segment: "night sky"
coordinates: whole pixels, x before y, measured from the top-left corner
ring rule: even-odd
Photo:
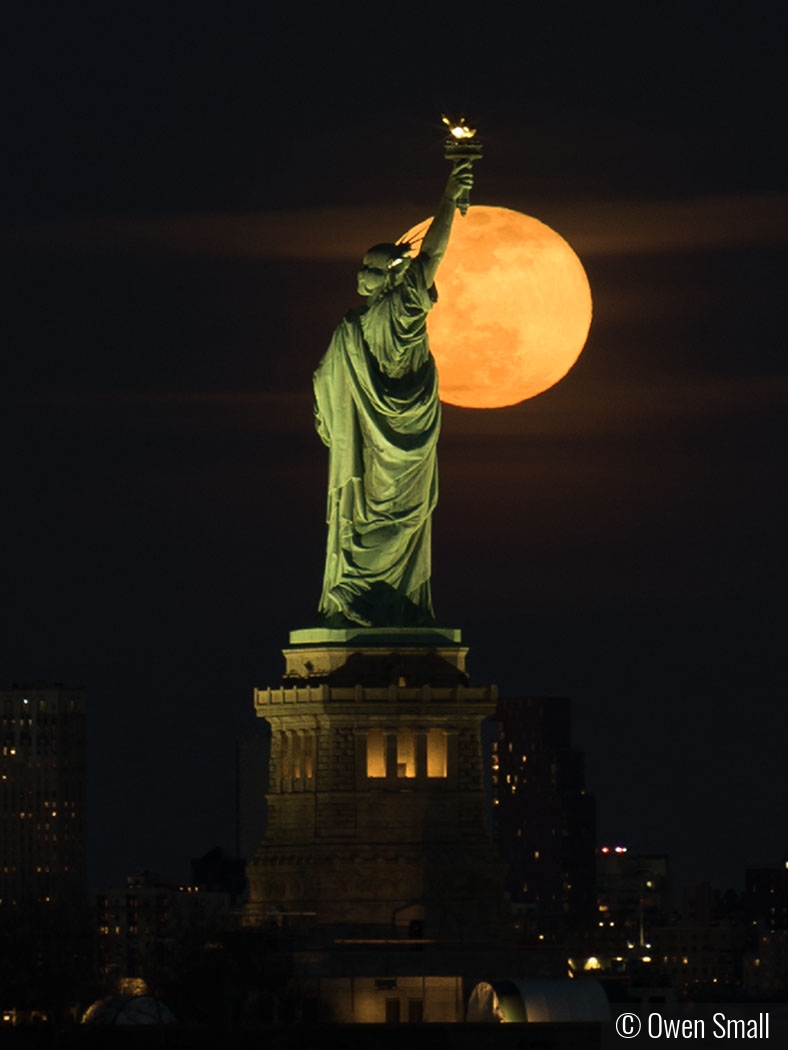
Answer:
[[[515,408],[483,412],[446,407],[440,449],[441,497],[435,518],[433,591],[439,622],[464,629],[473,683],[497,682],[508,695],[571,695],[575,746],[586,752],[588,789],[597,796],[599,839],[672,856],[677,877],[739,887],[746,864],[776,861],[788,847],[786,738],[786,253],[785,43],[788,27],[778,5],[551,5],[551,12],[488,2],[469,15],[411,5],[291,7],[277,15],[249,5],[206,5],[81,9],[18,19],[6,27],[2,256],[2,606],[0,680],[57,680],[89,689],[91,871],[95,887],[142,868],[178,873],[215,844],[234,851],[234,757],[237,738],[256,731],[251,689],[279,681],[287,632],[313,621],[322,577],[327,455],[312,427],[311,376],[341,315],[354,304],[357,261],[371,243],[395,238],[435,209],[446,175],[439,114],[467,115],[485,142],[472,200],[524,210],[561,232],[583,260],[594,296],[594,321],[585,351],[565,381]]]

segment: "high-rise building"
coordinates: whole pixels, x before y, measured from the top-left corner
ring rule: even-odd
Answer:
[[[587,923],[593,913],[595,889],[595,802],[585,789],[584,756],[570,747],[570,700],[560,697],[499,698],[494,715],[484,726],[488,781],[489,819],[496,846],[507,865],[506,886],[515,911],[521,939],[547,938]]]
[[[703,987],[715,987],[715,995],[730,994],[732,990],[741,986],[742,956],[746,946],[754,941],[755,931],[747,921],[740,902],[732,895],[733,901],[722,900],[707,881],[684,886],[682,916],[666,924],[647,927],[650,967],[661,981],[669,983],[676,990],[697,995]],[[660,869],[653,862],[659,858],[640,858],[640,865],[647,877],[645,881],[657,890],[660,879]],[[650,897],[646,885],[641,892],[644,911],[654,910],[657,902]],[[664,917],[668,901],[662,907]]]
[[[84,690],[49,684],[37,684],[0,690],[0,716],[2,720],[2,742],[0,753],[0,913],[9,916],[26,909],[50,905],[67,909],[87,902],[86,788],[87,770],[86,728],[86,700]]]
[[[664,854],[634,853],[626,847],[605,845],[597,850],[597,903],[598,921],[615,927],[618,939],[625,936],[639,944],[644,944],[652,927],[666,925],[672,914],[672,885],[669,858]]]
[[[788,852],[779,863],[747,868],[745,879],[745,905],[748,913],[752,920],[759,920],[771,930],[788,929]]]

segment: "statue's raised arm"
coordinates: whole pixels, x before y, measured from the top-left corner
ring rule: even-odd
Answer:
[[[424,271],[429,285],[433,284],[439,264],[447,248],[457,204],[464,190],[469,190],[473,185],[472,161],[466,160],[455,162],[438,208],[421,244],[420,253],[424,258]]]
[[[470,164],[461,160],[454,165],[438,210],[414,259],[405,245],[388,242],[375,245],[365,254],[358,276],[358,290],[366,304],[349,312],[339,324],[314,377],[316,425],[321,438],[329,448],[329,474],[327,507],[328,539],[320,612],[322,622],[329,626],[356,624],[378,627],[427,626],[435,624],[430,589],[431,561],[431,520],[438,493],[436,449],[440,423],[437,375],[427,338],[426,317],[437,297],[434,276],[448,244],[457,199],[472,183]]]

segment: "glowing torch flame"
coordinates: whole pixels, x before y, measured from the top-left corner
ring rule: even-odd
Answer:
[[[465,170],[469,170],[471,165],[482,157],[482,144],[478,139],[474,139],[477,130],[468,126],[465,117],[461,117],[460,122],[455,122],[445,115],[442,115],[442,122],[449,128],[450,134],[444,142],[444,155],[446,159],[454,162],[455,166],[459,164],[465,165]],[[462,188],[460,194],[457,198],[457,207],[463,217],[467,212],[470,204],[468,186]]]
[[[451,135],[458,139],[469,139],[474,137],[476,133],[476,128],[470,128],[465,122],[466,118],[462,116],[457,124],[444,114],[441,121],[449,127]]]

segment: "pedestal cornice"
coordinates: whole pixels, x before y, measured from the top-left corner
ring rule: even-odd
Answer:
[[[468,683],[465,664],[468,648],[462,645],[462,634],[459,628],[368,628],[349,626],[338,628],[316,627],[290,631],[290,645],[283,650],[286,664],[284,685],[299,683],[328,683],[340,687],[397,685],[407,687],[426,685],[451,686]]]

